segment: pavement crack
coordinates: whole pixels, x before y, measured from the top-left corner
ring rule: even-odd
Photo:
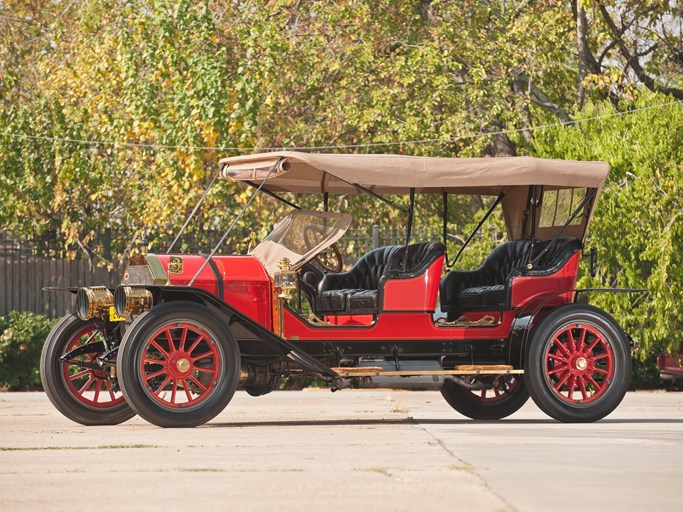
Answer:
[[[499,499],[505,506],[509,512],[516,512],[517,510],[510,502],[501,495],[492,489],[487,481],[477,470],[474,466],[457,455],[440,439],[421,424],[412,416],[408,416],[408,418],[414,425],[422,430],[427,435],[450,456],[458,461],[458,464],[451,465],[448,469],[459,471],[465,471],[475,476],[482,484],[485,489],[492,495]]]

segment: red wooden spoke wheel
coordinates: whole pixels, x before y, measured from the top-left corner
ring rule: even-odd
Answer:
[[[521,378],[513,375],[509,379],[505,378],[501,379],[499,384],[487,389],[470,391],[481,402],[490,404],[499,403],[507,400],[510,395],[515,393],[519,388],[521,384]]]
[[[98,348],[96,352],[88,351],[61,362],[62,374],[66,386],[75,399],[88,406],[99,408],[109,408],[126,402],[120,390],[114,390],[108,377],[103,369],[94,369],[97,359],[104,351]],[[88,344],[102,343],[97,339],[102,336],[95,324],[90,323],[77,332],[66,345],[65,353],[86,349]],[[82,364],[92,366],[84,368]]]
[[[535,327],[526,355],[525,381],[532,397],[541,410],[557,420],[568,422],[587,422],[599,420],[614,410],[624,397],[630,381],[631,373],[630,345],[625,334],[611,316],[599,309],[588,305],[570,304],[555,309]]]
[[[525,404],[529,397],[528,393],[525,388],[523,379],[521,375],[503,375],[499,376],[492,376],[472,378],[468,379],[467,384],[474,384],[478,383],[490,386],[485,389],[477,390],[471,390],[451,379],[446,379],[441,389],[442,394],[446,400],[455,410],[468,417],[479,420],[495,420],[504,418],[514,413]]]
[[[132,418],[135,414],[126,401],[121,391],[117,389],[114,372],[109,372],[98,365],[97,358],[105,352],[104,338],[99,326],[93,321],[83,321],[74,315],[68,315],[58,322],[47,337],[41,355],[41,381],[48,397],[58,410],[71,420],[86,425],[108,425],[117,424]]]
[[[180,322],[161,327],[148,339],[141,362],[141,370],[151,396],[165,406],[180,408],[192,407],[202,402],[212,393],[221,374],[221,354],[212,334],[196,324],[188,322]]]
[[[548,346],[545,357],[546,361],[546,375],[553,389],[561,399],[574,404],[586,404],[598,399],[608,388],[614,373],[614,353],[604,334],[595,327],[580,323],[576,323],[560,328],[552,337],[552,341]]]
[[[145,314],[140,316],[130,325],[123,338],[118,354],[117,363],[121,372],[121,387],[127,400],[141,417],[156,425],[164,427],[191,427],[203,424],[218,415],[230,401],[237,387],[241,363],[238,345],[227,326],[210,309],[195,303],[178,301],[165,303],[154,307]]]

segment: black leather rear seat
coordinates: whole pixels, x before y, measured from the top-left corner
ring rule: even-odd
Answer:
[[[442,281],[440,287],[441,310],[447,312],[449,320],[455,320],[464,310],[495,309],[505,307],[508,277],[516,270],[524,270],[526,275],[547,275],[559,270],[582,245],[578,238],[560,238],[531,270],[525,270],[531,246],[531,240],[518,240],[507,242],[495,248],[478,269],[471,271],[450,271]],[[551,241],[535,241],[532,259],[542,252]]]
[[[408,246],[408,255],[404,265],[406,246],[388,246],[375,249],[362,256],[349,271],[336,274],[326,274],[319,283],[317,296],[314,301],[314,310],[318,315],[331,314],[376,314],[379,309],[379,289],[385,279],[410,277],[425,272],[436,259],[444,254],[445,249],[442,243],[423,243]]]

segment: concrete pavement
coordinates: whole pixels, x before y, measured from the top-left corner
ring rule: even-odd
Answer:
[[[43,393],[0,393],[0,511],[163,510],[297,511],[325,508],[388,511],[418,510],[545,511],[680,510],[683,498],[678,487],[683,459],[683,393],[629,393],[619,409],[603,421],[593,424],[565,425],[549,419],[530,402],[514,416],[499,422],[474,422],[455,413],[438,393],[377,390],[346,390],[333,394],[328,391],[277,392],[255,399],[239,391],[227,409],[212,422],[196,429],[159,429],[138,418],[114,427],[84,427],[71,422],[56,412]]]

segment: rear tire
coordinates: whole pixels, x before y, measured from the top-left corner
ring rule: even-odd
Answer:
[[[529,395],[526,389],[521,375],[513,375],[508,378],[504,377],[499,387],[487,390],[470,390],[457,383],[452,379],[446,378],[440,392],[448,403],[458,412],[470,418],[477,420],[499,420],[512,414],[518,410],[527,402]]]
[[[550,416],[562,422],[592,422],[602,419],[614,410],[622,400],[630,383],[632,365],[629,342],[626,335],[613,318],[602,310],[588,305],[570,304],[553,310],[534,330],[526,357],[526,381],[532,398],[541,410]]]
[[[42,385],[52,404],[65,416],[75,422],[85,425],[115,425],[126,421],[135,416],[135,412],[126,402],[121,392],[114,387],[104,369],[85,368],[78,363],[92,364],[104,351],[102,334],[93,320],[83,321],[75,315],[68,315],[60,320],[46,338],[41,354],[40,369]],[[72,363],[59,361],[61,356],[85,345],[83,352],[71,358]]]
[[[239,381],[240,355],[238,346],[228,327],[213,313],[205,307],[191,302],[170,302],[154,307],[136,319],[127,330],[118,353],[118,364],[122,374],[121,385],[125,397],[141,417],[153,424],[163,427],[194,427],[207,422],[223,411],[233,396]]]

